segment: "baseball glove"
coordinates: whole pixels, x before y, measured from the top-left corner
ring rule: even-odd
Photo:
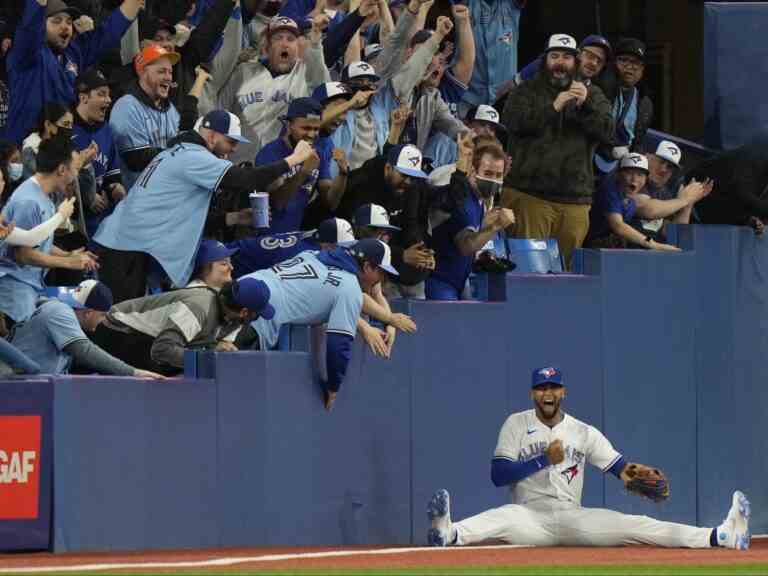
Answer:
[[[650,499],[657,503],[666,500],[669,496],[669,482],[666,476],[661,470],[640,464],[632,464],[628,465],[623,472],[625,486],[628,491],[635,493]]]

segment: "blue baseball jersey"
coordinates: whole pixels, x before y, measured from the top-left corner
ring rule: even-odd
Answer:
[[[321,179],[330,179],[330,157],[321,156],[319,165],[306,179],[297,192],[284,208],[278,209],[272,207],[270,233],[292,232],[300,229],[306,206],[313,198],[317,181]],[[281,135],[261,149],[255,159],[255,165],[266,165],[284,159],[292,154],[293,150],[285,141]],[[277,182],[281,185],[300,171],[302,164],[293,166]]]
[[[227,247],[231,249],[235,248],[240,251],[231,258],[234,269],[233,274],[235,278],[260,270],[267,269],[278,263],[292,258],[303,251],[320,251],[320,244],[312,238],[314,232],[293,232],[272,235],[254,236],[228,243]]]
[[[609,214],[614,213],[620,214],[625,223],[631,222],[634,217],[637,207],[634,199],[624,197],[619,188],[615,175],[605,178],[595,195],[593,204],[590,213],[590,225],[588,235],[589,239],[603,238],[611,234],[611,230],[607,219]]]
[[[175,286],[180,287],[187,285],[193,269],[195,256],[200,242],[211,198],[231,164],[228,160],[218,158],[205,147],[194,143],[181,143],[161,153],[146,167],[124,200],[119,203],[112,214],[102,222],[93,238],[101,245],[118,250],[144,252],[154,256]]]
[[[17,321],[27,318],[32,314],[38,295],[44,285],[43,278],[48,269],[29,265],[19,265],[15,260],[15,251],[19,249],[4,243],[0,247],[0,310],[7,314]],[[12,195],[2,212],[5,222],[15,222],[20,229],[30,230],[53,217],[56,211],[54,203],[42,190],[36,179],[32,177],[23,182]],[[53,235],[50,235],[36,248],[42,252],[49,254],[53,245]]]
[[[133,151],[150,148],[165,149],[170,141],[178,134],[180,119],[180,115],[174,105],[169,102],[168,108],[164,110],[159,110],[142,103],[133,94],[126,94],[117,100],[110,114],[110,124],[119,153],[123,154]],[[138,177],[139,173],[131,171],[121,160],[120,165],[124,184],[127,189],[131,188]]]
[[[97,156],[92,163],[96,179],[96,190],[101,194],[104,179],[108,177],[116,177],[120,175],[120,168],[116,145],[110,126],[106,122],[94,127],[89,127],[78,122],[74,124],[73,135],[73,146],[78,151],[85,149],[93,142],[97,143],[99,151]],[[106,197],[109,203],[108,207],[99,214],[86,213],[86,225],[89,236],[93,236],[101,221],[114,211],[114,205],[110,193],[106,191]]]
[[[514,77],[517,71],[517,48],[519,37],[519,25],[521,9],[525,2],[521,0],[469,0],[469,7],[476,46],[476,59],[472,77],[464,101],[471,105],[492,104],[497,100],[496,91],[500,86]]]
[[[55,299],[51,299],[40,304],[29,319],[17,325],[14,330],[12,344],[40,365],[41,372],[47,374],[64,374],[69,373],[72,357],[63,350],[70,344],[76,341],[88,339],[82,329],[72,308],[68,305]]]
[[[463,289],[470,274],[475,255],[463,256],[454,242],[457,235],[465,229],[469,229],[476,232],[480,230],[484,214],[484,206],[478,197],[470,192],[466,192],[463,203],[453,208],[449,218],[434,228],[430,245],[435,251],[436,269],[432,272],[431,277],[451,285],[460,293]]]
[[[336,333],[350,336],[354,338],[363,300],[362,292],[356,275],[348,271],[325,264],[319,260],[315,252],[302,252],[293,258],[278,264],[267,270],[262,270],[247,274],[245,278],[256,278],[265,282],[271,291],[270,303],[276,310],[275,316],[270,320],[259,318],[250,324],[258,334],[262,350],[272,349],[276,345],[280,328],[284,324],[301,324],[310,325],[327,323],[327,333]]]

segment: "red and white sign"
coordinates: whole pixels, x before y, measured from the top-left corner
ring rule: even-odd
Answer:
[[[38,518],[38,509],[40,478],[40,464],[39,460],[41,439],[41,416],[0,416],[0,520],[13,520],[34,519]]]

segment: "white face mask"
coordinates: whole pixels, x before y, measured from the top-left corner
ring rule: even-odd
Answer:
[[[20,180],[22,176],[23,172],[23,164],[19,163],[10,163],[8,166],[9,179],[13,182]]]

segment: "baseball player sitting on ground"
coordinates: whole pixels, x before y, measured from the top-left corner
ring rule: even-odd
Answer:
[[[566,393],[561,370],[549,367],[534,371],[531,395],[535,409],[513,414],[507,418],[500,432],[492,464],[492,481],[497,486],[511,486],[512,504],[489,510],[456,523],[451,522],[448,491],[442,489],[435,493],[428,505],[428,515],[432,524],[428,534],[428,542],[434,546],[479,544],[488,541],[500,541],[509,544],[543,546],[618,546],[632,544],[644,544],[668,547],[707,548],[721,546],[736,549],[748,549],[750,542],[748,526],[751,506],[742,492],[734,492],[730,509],[722,524],[714,528],[703,528],[656,520],[647,516],[629,515],[606,509],[583,508],[580,504],[586,462],[621,479],[627,488],[660,502],[669,495],[669,487],[663,473],[645,466],[628,462],[597,429],[562,412],[560,405]]]

